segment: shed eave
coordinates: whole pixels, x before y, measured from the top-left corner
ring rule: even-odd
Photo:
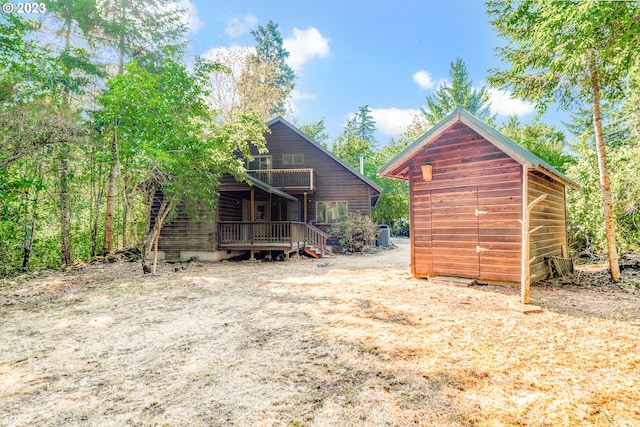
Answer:
[[[378,175],[387,177],[405,179],[393,174],[394,170],[404,170],[403,164],[408,161],[421,149],[426,145],[437,138],[440,134],[446,130],[452,125],[459,120],[460,114],[457,108],[456,110],[444,119],[438,124],[430,129],[402,151],[399,153],[377,171]]]

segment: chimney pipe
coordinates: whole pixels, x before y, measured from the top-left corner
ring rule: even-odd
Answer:
[[[359,155],[360,163],[360,174],[363,175],[364,175],[364,155],[362,154]]]

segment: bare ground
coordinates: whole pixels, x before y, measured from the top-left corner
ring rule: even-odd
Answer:
[[[511,309],[509,303],[520,290],[506,287],[461,287],[437,285],[409,277],[408,240],[395,240],[399,248],[363,256],[335,256],[322,268],[309,258],[285,263],[191,263],[186,270],[163,264],[157,276],[143,276],[138,263],[88,265],[68,272],[45,272],[0,283],[0,425],[83,425],[394,426],[632,426],[640,423],[640,270],[624,269],[624,282],[611,285],[601,267],[582,267],[572,279],[557,279],[532,287],[532,300],[544,308],[542,313],[525,315]]]

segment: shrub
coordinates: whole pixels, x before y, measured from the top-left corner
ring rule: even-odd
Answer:
[[[340,223],[334,224],[330,230],[330,234],[338,238],[340,243],[348,252],[363,252],[367,250],[373,240],[377,237],[378,233],[377,225],[373,223],[370,217],[357,213],[349,213]]]

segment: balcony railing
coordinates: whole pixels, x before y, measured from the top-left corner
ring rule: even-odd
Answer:
[[[313,169],[309,168],[305,168],[301,169],[277,169],[255,170],[249,170],[248,173],[259,180],[277,188],[285,190],[304,190],[311,191],[315,190],[316,175]]]

